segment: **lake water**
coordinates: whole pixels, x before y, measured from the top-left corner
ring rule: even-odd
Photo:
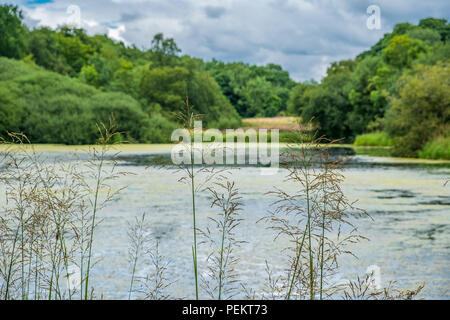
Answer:
[[[445,181],[450,179],[450,163],[388,158],[355,155],[345,168],[344,194],[351,200],[358,200],[358,206],[366,210],[373,218],[358,219],[359,233],[371,239],[352,246],[352,251],[360,258],[343,257],[336,281],[364,277],[367,266],[376,265],[380,267],[382,284],[386,285],[391,280],[396,280],[399,288],[411,288],[424,281],[425,288],[420,297],[427,299],[450,299],[450,183],[445,186]],[[178,182],[180,174],[171,169],[147,168],[145,159],[152,155],[168,153],[168,146],[128,146],[123,149],[120,169],[133,173],[114,182],[118,186],[127,186],[118,199],[99,214],[103,220],[96,231],[94,247],[95,257],[101,259],[93,271],[93,282],[97,295],[103,294],[105,298],[126,299],[130,274],[127,258],[128,243],[126,224],[146,211],[153,235],[160,241],[160,252],[171,261],[167,270],[168,277],[177,281],[168,291],[172,296],[183,298],[194,298],[191,248],[192,232],[191,197],[190,190]],[[236,183],[242,197],[243,209],[240,213],[244,220],[236,230],[236,238],[247,241],[236,252],[240,259],[237,269],[240,279],[250,288],[258,290],[265,285],[265,259],[269,260],[275,268],[285,261],[281,243],[273,241],[273,232],[257,221],[266,215],[273,198],[264,194],[278,186],[293,191],[294,185],[283,182],[285,175],[283,169],[275,176],[260,176],[260,167],[245,167],[233,171],[232,178]],[[199,193],[197,211],[199,227],[205,227],[209,218],[217,213],[210,205],[210,198],[207,193]],[[40,151],[67,161],[71,160],[68,147],[56,147],[48,150],[44,148]],[[199,253],[200,273],[207,253],[200,247]],[[145,267],[140,267],[137,275],[142,275],[146,272]]]

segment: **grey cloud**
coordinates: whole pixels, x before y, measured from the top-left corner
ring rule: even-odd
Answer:
[[[141,13],[135,12],[131,13],[125,13],[121,14],[120,20],[118,21],[125,23],[131,22],[135,21],[144,17]]]
[[[206,15],[210,18],[215,19],[219,18],[226,12],[226,8],[222,7],[214,6],[208,6],[204,8]]]

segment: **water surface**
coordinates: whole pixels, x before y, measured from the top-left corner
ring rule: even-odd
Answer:
[[[394,279],[400,288],[412,288],[423,281],[426,285],[421,297],[428,299],[450,299],[450,185],[443,185],[450,177],[450,167],[449,162],[386,158],[358,155],[351,159],[345,169],[344,192],[350,200],[358,200],[358,206],[366,210],[373,219],[365,218],[358,220],[359,232],[370,239],[355,245],[350,249],[360,258],[343,257],[335,281],[344,281],[364,275],[367,267],[374,265],[380,266],[383,285]],[[93,284],[98,294],[103,294],[105,298],[123,299],[128,297],[127,293],[130,274],[127,258],[128,241],[127,236],[127,223],[146,211],[154,235],[160,242],[160,250],[170,261],[168,276],[177,281],[170,291],[174,297],[194,298],[192,270],[191,243],[192,237],[191,195],[190,190],[178,182],[180,174],[169,168],[147,168],[147,159],[169,153],[169,146],[140,146],[123,147],[120,168],[134,174],[113,182],[118,186],[127,186],[118,199],[99,214],[103,220],[96,232],[94,247],[95,256],[101,259],[93,271]],[[239,277],[248,287],[258,290],[265,285],[265,261],[269,260],[275,269],[283,265],[285,257],[281,251],[283,243],[273,241],[273,232],[257,221],[267,214],[273,199],[265,194],[278,186],[291,191],[297,186],[283,182],[286,172],[282,170],[275,176],[261,176],[259,167],[245,167],[233,171],[232,178],[239,188],[244,207],[240,214],[244,220],[236,230],[236,237],[247,242],[236,252],[241,260],[237,269]],[[198,221],[200,228],[205,227],[209,218],[217,213],[210,205],[210,196],[202,192],[198,197]],[[72,161],[73,147],[42,147],[39,151],[50,158],[56,157],[62,161]],[[199,249],[200,271],[204,264],[207,252]],[[144,275],[147,270],[140,268],[139,275]]]

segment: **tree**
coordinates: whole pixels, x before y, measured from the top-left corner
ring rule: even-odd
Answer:
[[[72,76],[76,76],[80,72],[83,67],[87,63],[89,59],[95,52],[95,47],[90,44],[86,39],[87,37],[81,29],[75,29],[67,27],[62,27],[58,33],[56,33],[56,40],[58,49],[64,60],[70,68],[69,74]]]
[[[148,115],[144,113],[138,101],[123,93],[105,93],[78,80],[47,71],[39,67],[33,67],[22,62],[0,57],[0,130],[20,131],[26,134],[33,143],[41,143],[93,144],[97,137],[96,123],[101,121],[107,123],[111,114],[115,116],[119,131],[124,131],[125,138],[130,141],[149,141],[150,124]]]
[[[433,18],[429,17],[431,18],[427,18],[420,20],[419,25],[419,27],[426,29],[426,28],[434,30],[438,32],[441,36],[441,40],[444,41],[448,41],[450,38],[450,24],[448,24],[446,19],[441,19]]]
[[[351,76],[351,89],[349,95],[349,99],[353,107],[348,116],[348,121],[351,125],[352,133],[354,135],[360,134],[366,131],[369,123],[379,117],[383,117],[388,101],[380,99],[385,96],[374,98],[374,92],[380,89],[374,83],[374,78],[379,77],[377,72],[382,64],[382,60],[379,56],[371,57],[369,56],[359,62]]]
[[[404,84],[399,88],[398,97],[394,98],[391,109],[387,111],[386,120],[386,128],[389,134],[394,137],[394,150],[396,155],[413,157],[417,156],[417,152],[430,140],[450,130],[450,67],[446,64],[440,64],[433,66],[426,66],[420,65],[415,68],[413,74],[405,74],[400,81]]]
[[[236,63],[224,63],[214,60],[206,64],[205,69],[209,71],[214,77],[221,88],[223,93],[237,110],[240,116],[247,117],[251,117],[256,115],[263,116],[271,116],[276,115],[286,110],[290,90],[296,83],[289,77],[289,73],[276,64],[269,64],[265,66],[251,66],[242,62]]]
[[[98,85],[98,73],[94,65],[87,65],[87,66],[83,66],[79,76],[80,79],[87,84],[97,87]]]
[[[305,82],[299,83],[290,90],[289,99],[287,105],[287,109],[288,113],[295,116],[299,116],[303,111],[303,109],[307,106],[309,102],[308,97],[308,90],[313,88],[318,85],[315,81]]]
[[[163,33],[159,33],[154,36],[152,43],[151,49],[154,53],[156,58],[155,64],[157,67],[168,66],[173,66],[174,57],[181,51],[175,43],[174,39],[170,38],[164,38]]]
[[[158,103],[162,108],[162,110],[166,115],[173,112],[182,111],[187,93],[187,88],[189,72],[186,68],[178,67],[173,68],[165,66],[166,67],[161,67],[143,70],[143,72],[140,76],[140,83],[139,87],[140,91],[140,96],[146,99],[147,104]]]
[[[27,29],[22,23],[23,15],[21,10],[17,6],[9,5],[0,5],[0,56],[4,56],[10,58],[22,59],[28,52],[26,39]]]
[[[411,30],[407,33],[407,36],[412,39],[416,39],[420,40],[426,44],[431,46],[438,42],[441,42],[441,36],[439,32],[435,30],[427,28],[420,28],[418,27]]]
[[[22,119],[24,115],[24,110],[20,103],[18,103],[18,97],[14,95],[8,87],[4,85],[4,83],[0,82],[0,137],[5,136],[7,131],[12,132],[19,132],[21,129]]]
[[[188,82],[187,90],[190,102],[195,108],[196,112],[205,115],[202,119],[205,125],[215,128],[223,129],[230,128],[234,128],[240,125],[240,117],[234,108],[222,93],[219,86],[213,77],[208,72],[194,71]]]
[[[124,92],[133,96],[136,96],[138,91],[136,82],[133,71],[134,67],[133,63],[127,60],[122,58],[120,61],[120,67],[114,74],[114,81],[111,83],[113,91],[119,91]]]
[[[426,47],[421,40],[412,39],[405,35],[396,36],[391,39],[388,46],[384,49],[383,54],[385,61],[389,64],[399,69],[407,67],[411,67],[413,60],[417,58],[420,54],[426,52]]]
[[[49,70],[57,72],[63,74],[68,74],[70,70],[70,66],[65,63],[63,58],[60,52],[56,39],[56,32],[46,27],[41,27],[43,28],[36,29],[30,32],[29,39],[29,49],[33,56],[36,63],[37,64]]]
[[[350,61],[344,61],[332,64],[327,71],[327,75],[319,86],[315,86],[307,91],[306,99],[309,101],[303,109],[301,114],[302,120],[305,124],[312,120],[317,126],[320,134],[326,135],[329,139],[338,139],[351,140],[353,137],[352,124],[348,122],[347,116],[353,107],[349,99],[349,95],[351,88],[351,74],[355,63]]]

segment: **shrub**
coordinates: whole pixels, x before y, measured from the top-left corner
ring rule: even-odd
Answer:
[[[399,96],[393,100],[392,106],[388,111],[386,115],[386,129],[389,135],[394,137],[394,153],[399,156],[416,157],[418,153],[432,138],[443,134],[443,129],[448,128],[448,123],[450,123],[450,69],[449,65],[439,64],[434,66],[426,66],[420,65],[415,68],[413,74],[406,74],[402,79],[402,85],[399,90]]]
[[[419,152],[419,157],[429,159],[441,159],[450,160],[450,136],[445,137],[441,136],[437,138],[425,144],[425,145]]]
[[[112,114],[116,120],[118,129],[127,141],[149,141],[148,133],[151,129],[149,118],[135,99],[123,93],[105,93],[81,82],[77,79],[73,79],[16,61],[0,58],[0,87],[1,99],[0,114],[5,121],[0,120],[0,131],[22,131],[35,143],[91,144],[95,142],[97,133],[96,124],[102,122],[106,123]]]
[[[371,133],[368,133],[360,135],[357,136],[355,140],[354,145],[359,146],[392,146],[392,139],[384,132],[375,132]]]

